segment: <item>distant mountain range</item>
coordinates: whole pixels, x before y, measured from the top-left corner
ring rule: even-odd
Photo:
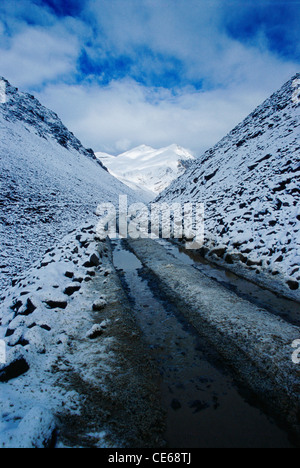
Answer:
[[[143,145],[121,154],[118,156],[112,156],[106,153],[96,153],[96,157],[106,166],[110,173],[134,190],[135,190],[145,199],[149,200],[153,199],[173,182],[178,177],[184,173],[186,169],[195,158],[189,151],[175,144],[159,149],[155,149],[149,146]]]

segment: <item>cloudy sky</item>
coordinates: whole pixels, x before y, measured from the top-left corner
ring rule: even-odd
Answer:
[[[199,155],[214,144],[245,117],[259,104],[300,69],[300,43],[299,38],[300,4],[298,0],[112,0],[0,0],[0,74],[22,90],[35,94],[43,104],[57,112],[64,122],[88,148],[116,154],[143,143],[157,148],[176,143]]]

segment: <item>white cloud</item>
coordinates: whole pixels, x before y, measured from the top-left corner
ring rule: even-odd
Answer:
[[[263,37],[259,36],[247,45],[229,37],[220,25],[223,11],[223,1],[188,0],[173,0],[158,1],[148,0],[90,0],[81,19],[58,18],[38,7],[33,10],[35,20],[40,17],[40,25],[33,26],[24,20],[24,5],[30,6],[32,2],[23,0],[16,8],[7,7],[7,22],[10,28],[10,35],[6,30],[6,24],[0,22],[0,51],[1,57],[0,74],[9,79],[13,84],[37,95],[43,103],[58,113],[66,125],[82,140],[83,144],[96,150],[116,153],[142,143],[158,147],[176,142],[198,153],[213,145],[268,96],[277,89],[298,70],[298,64],[280,58],[269,51]],[[88,50],[93,59],[122,55],[135,60],[133,67],[135,72],[141,74],[149,72],[159,74],[164,65],[164,57],[174,57],[183,68],[176,71],[183,77],[182,83],[204,81],[202,93],[186,86],[175,93],[167,89],[141,86],[130,78],[112,81],[109,86],[100,87],[98,76],[82,77],[82,84],[74,85],[79,77],[78,59],[83,49]],[[144,49],[150,51],[149,56],[137,54]]]
[[[195,153],[199,154],[215,143],[252,111],[254,107],[262,102],[267,96],[260,91],[247,92],[247,88],[243,87],[208,91],[204,93],[187,88],[175,97],[170,91],[145,88],[130,80],[125,80],[111,83],[108,87],[100,87],[96,85],[84,86],[50,86],[39,96],[42,101],[55,110],[82,141],[85,146],[91,146],[96,151],[104,151],[116,154],[131,147],[144,143],[154,147],[161,147],[172,143],[176,143],[188,148]]]
[[[57,34],[57,31],[48,31],[33,27],[27,29],[13,37],[8,47],[1,49],[1,71],[3,75],[20,86],[29,87],[35,85],[40,85],[45,81],[49,81],[70,73],[76,69],[74,61],[76,60],[78,53],[78,44],[76,39],[68,34]]]
[[[58,18],[43,8],[37,6],[28,0],[23,0],[14,6],[12,2],[0,5],[0,64],[1,74],[18,86],[31,88],[44,86],[45,82],[63,80],[68,81],[77,71],[77,61],[86,37],[90,35],[90,27],[80,20],[69,17],[63,18]]]
[[[297,64],[280,60],[260,44],[259,48],[243,45],[239,42],[220,35],[210,47],[201,51],[197,49],[189,52],[195,63],[188,68],[188,74],[206,78],[206,84],[203,90],[198,92],[192,87],[185,87],[175,94],[166,89],[141,86],[129,78],[111,82],[109,86],[102,87],[96,83],[75,86],[61,85],[48,85],[40,95],[43,102],[55,110],[86,146],[91,146],[94,150],[116,153],[142,143],[157,147],[175,143],[182,145],[199,154],[214,144],[276,90],[297,71]],[[210,39],[204,38],[204,43]],[[112,28],[112,35],[116,28]],[[123,36],[123,29],[119,41]]]

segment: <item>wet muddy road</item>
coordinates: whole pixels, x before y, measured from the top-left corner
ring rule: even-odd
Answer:
[[[227,369],[219,355],[196,331],[176,308],[159,293],[159,286],[157,278],[149,273],[135,255],[129,249],[125,241],[114,241],[113,246],[113,258],[114,264],[131,301],[137,322],[149,347],[149,352],[155,359],[161,375],[161,392],[162,404],[167,413],[167,429],[165,435],[168,447],[178,448],[255,447],[272,448],[283,447],[291,447],[287,434],[256,404],[254,395],[244,388],[238,386],[231,372]]]
[[[300,304],[294,301],[284,298],[241,277],[232,272],[217,266],[209,262],[200,255],[197,251],[184,249],[182,246],[163,240],[156,241],[165,248],[169,252],[185,264],[192,266],[207,276],[242,298],[270,312],[275,315],[279,316],[289,323],[300,327]]]

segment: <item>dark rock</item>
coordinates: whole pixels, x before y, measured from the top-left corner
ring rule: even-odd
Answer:
[[[293,280],[289,280],[288,279],[287,284],[291,290],[298,290],[299,288],[299,283],[297,281]]]
[[[210,255],[213,255],[214,254],[221,258],[225,255],[226,251],[226,248],[217,248],[213,249],[210,253]]]
[[[12,304],[11,308],[14,312],[18,312],[21,307],[22,307],[23,303],[22,301],[18,300],[19,301],[15,301],[13,305]]]
[[[83,282],[83,278],[81,277],[76,278],[78,277],[75,278],[74,276],[73,280],[74,282],[81,283]]]
[[[71,285],[67,287],[66,287],[64,291],[64,295],[65,294],[69,296],[72,296],[74,293],[79,291],[81,287],[80,285]]]
[[[99,266],[100,262],[99,254],[95,253],[91,255],[90,259],[90,263],[94,266]]]
[[[279,263],[283,261],[284,259],[285,258],[281,255],[275,259],[275,262]]]
[[[261,266],[262,262],[261,261],[257,261],[249,259],[248,259],[246,264],[249,266]]]
[[[47,331],[51,331],[51,327],[45,324],[43,324],[38,326],[41,326],[39,327]]]
[[[54,309],[57,308],[62,309],[66,309],[68,302],[67,301],[59,300],[54,300],[49,299],[49,300],[44,301],[50,309]]]
[[[65,273],[65,277],[72,279],[74,277],[74,273],[70,271],[66,271]]]
[[[81,231],[85,233],[88,231],[93,230],[94,226],[92,225],[82,228],[82,230]]]
[[[23,336],[17,341],[17,343],[12,346],[17,346],[19,345],[23,347],[27,346],[29,343],[28,339],[27,341]]]
[[[219,168],[217,168],[214,172],[208,175],[205,175],[204,177],[207,182],[211,180],[217,173],[219,170]]]
[[[231,254],[227,253],[224,260],[226,261],[226,263],[230,264],[234,264],[233,258]]]
[[[22,315],[27,316],[31,314],[35,311],[37,307],[35,306],[30,298],[28,298],[26,305],[24,309],[23,308],[18,311],[19,315]]]
[[[23,356],[18,356],[14,359],[8,364],[0,367],[0,382],[7,382],[22,375],[28,371],[29,370],[29,366],[26,360]]]
[[[246,143],[246,140],[244,139],[242,140],[240,140],[236,145],[238,148],[242,146]]]
[[[93,307],[93,311],[100,311],[104,309],[107,305],[107,302],[103,299],[99,299],[98,301],[94,302]]]
[[[88,271],[87,274],[88,275],[92,277],[94,277],[96,275],[95,271]]]
[[[101,326],[96,324],[92,328],[87,334],[87,338],[91,339],[95,339],[102,335],[104,331],[104,330]]]

